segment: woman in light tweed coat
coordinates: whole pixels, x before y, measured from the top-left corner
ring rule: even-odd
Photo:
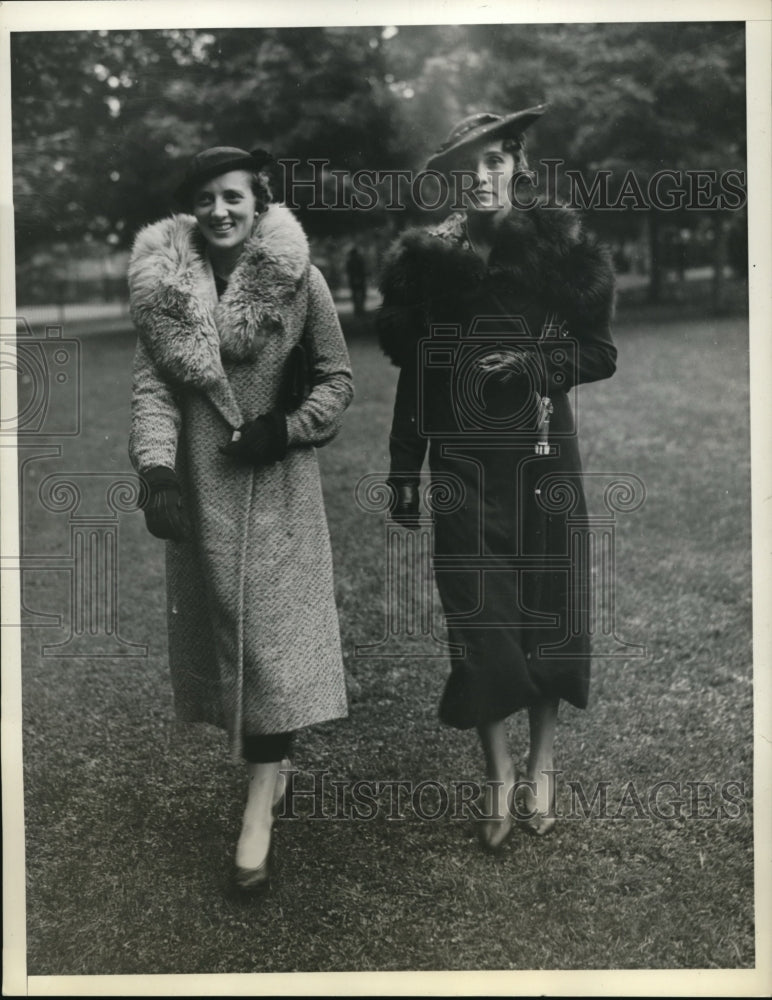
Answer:
[[[137,236],[129,266],[131,314],[139,335],[135,361],[130,456],[145,485],[144,513],[150,533],[165,540],[170,668],[177,715],[185,721],[209,722],[228,730],[234,755],[248,760],[249,790],[236,857],[236,884],[249,892],[268,882],[272,810],[282,797],[293,730],[347,715],[347,707],[329,539],[315,448],[336,435],[353,392],[349,361],[334,305],[322,275],[310,263],[306,234],[287,208],[271,202],[263,153],[217,146],[195,156],[176,195],[185,211],[144,228]],[[307,358],[306,391],[296,392],[300,358]]]

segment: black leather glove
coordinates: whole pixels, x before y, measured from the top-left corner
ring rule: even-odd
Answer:
[[[284,458],[288,448],[288,438],[286,417],[281,411],[275,410],[242,425],[238,430],[239,437],[218,449],[223,453],[243,463],[259,466],[271,464]]]
[[[144,472],[141,477],[145,488],[146,494],[141,505],[144,513],[147,529],[157,538],[184,542],[191,534],[191,526],[185,510],[182,504],[181,493],[176,473],[170,468],[159,466]]]
[[[417,485],[413,483],[398,482],[393,480],[388,480],[396,495],[396,501],[390,511],[390,517],[396,523],[410,530],[418,530],[420,513],[419,504],[419,494]]]

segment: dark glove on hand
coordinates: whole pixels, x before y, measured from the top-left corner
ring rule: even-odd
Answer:
[[[417,484],[398,482],[390,480],[390,484],[396,493],[396,502],[390,512],[391,519],[396,523],[410,530],[416,530],[419,526],[419,496]]]
[[[240,436],[219,449],[222,453],[242,462],[258,466],[271,464],[285,457],[288,447],[288,438],[286,418],[282,412],[274,410],[243,425],[237,430]]]
[[[148,530],[156,537],[180,542],[186,540],[191,535],[191,526],[182,503],[178,479],[174,471],[169,468],[160,466],[152,468],[141,475],[146,491],[146,495],[142,506]]]

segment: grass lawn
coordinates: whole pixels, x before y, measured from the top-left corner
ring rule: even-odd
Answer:
[[[747,323],[737,318],[669,321],[618,322],[619,371],[611,381],[581,388],[578,408],[586,471],[636,474],[646,486],[645,504],[616,520],[616,633],[625,642],[645,645],[645,655],[597,659],[589,711],[562,706],[557,741],[558,809],[567,815],[543,841],[516,831],[499,857],[481,853],[470,822],[447,811],[431,822],[408,808],[396,819],[384,807],[370,820],[335,819],[335,789],[324,785],[325,818],[283,819],[275,826],[275,881],[264,898],[244,903],[228,889],[244,791],[244,771],[228,762],[223,734],[204,728],[180,729],[173,720],[165,654],[163,546],[147,533],[140,513],[122,513],[118,526],[120,635],[148,647],[148,656],[63,658],[41,654],[41,645],[64,640],[67,629],[31,627],[23,631],[24,767],[26,806],[28,971],[30,975],[398,970],[739,968],[753,966],[752,707]],[[377,642],[384,632],[384,518],[360,509],[353,497],[360,476],[387,469],[387,442],[396,372],[379,354],[367,324],[347,324],[357,395],[339,438],[320,452],[336,568],[337,597],[351,693],[351,718],[299,734],[296,756],[303,788],[333,780],[480,780],[483,766],[474,734],[440,727],[435,714],[448,666],[425,637],[399,638],[389,657],[358,657],[355,646]],[[59,456],[42,451],[24,467],[24,543],[29,554],[68,554],[68,514],[43,509],[37,491],[51,473],[126,473],[132,338],[116,335],[83,339],[83,432],[63,443]],[[66,571],[25,572],[25,600],[28,611],[71,615]],[[572,815],[571,781],[590,793],[596,782],[606,783],[607,815]],[[510,721],[512,747],[520,764],[526,744],[526,719],[521,713]],[[664,780],[660,817],[646,797]],[[601,512],[600,499],[589,489],[591,510]]]

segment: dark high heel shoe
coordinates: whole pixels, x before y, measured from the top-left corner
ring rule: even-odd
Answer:
[[[268,887],[270,880],[271,859],[273,848],[273,840],[271,840],[268,851],[264,860],[260,866],[253,868],[244,868],[236,864],[234,874],[234,885],[239,892],[250,895],[259,893]]]

